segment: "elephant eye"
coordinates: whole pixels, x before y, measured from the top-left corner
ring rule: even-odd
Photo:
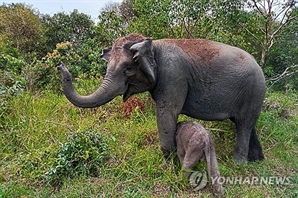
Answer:
[[[137,68],[130,65],[129,65],[127,66],[126,67],[124,71],[124,74],[128,76],[132,76],[134,73],[135,75],[136,69]]]
[[[129,65],[129,66],[126,67],[126,70],[131,70],[133,67]]]
[[[132,70],[132,66],[126,66],[124,70],[124,74],[125,73]]]

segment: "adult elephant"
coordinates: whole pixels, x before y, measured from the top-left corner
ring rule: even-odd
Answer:
[[[256,133],[255,125],[260,113],[266,89],[264,76],[260,67],[251,55],[241,49],[220,43],[202,39],[186,40],[168,39],[152,40],[137,34],[132,34],[116,39],[112,47],[104,49],[101,58],[108,62],[106,75],[102,84],[95,92],[87,96],[81,96],[73,88],[71,75],[62,63],[59,67],[63,77],[63,92],[70,102],[79,107],[90,108],[101,106],[121,94],[125,102],[131,95],[142,92],[149,91],[156,104],[157,122],[161,146],[164,156],[167,157],[176,148],[175,135],[178,115],[183,114],[203,120],[217,120],[230,119],[235,123],[237,131],[236,144],[233,156],[235,161],[239,163],[246,163],[250,161],[260,160],[264,158],[261,146]]]

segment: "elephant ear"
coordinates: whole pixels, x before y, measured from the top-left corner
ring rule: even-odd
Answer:
[[[138,65],[139,65],[141,69],[147,76],[151,84],[155,84],[156,82],[155,71],[156,66],[156,62],[154,58],[154,53],[152,49],[152,39],[150,39],[148,38],[141,42],[135,44],[130,47],[130,50],[133,54],[133,58]]]
[[[101,59],[106,61],[107,63],[109,61],[111,54],[112,47],[108,47],[104,49],[103,49],[102,53],[100,57]]]

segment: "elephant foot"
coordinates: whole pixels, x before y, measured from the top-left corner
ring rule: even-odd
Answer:
[[[171,151],[167,150],[168,149],[161,148],[161,150],[166,161],[170,161],[169,160],[171,156]]]
[[[243,165],[247,164],[248,162],[247,157],[244,156],[236,152],[234,152],[233,157],[234,160],[236,164]]]
[[[233,158],[236,164],[247,164],[248,162],[259,161],[264,160],[264,156],[262,152],[262,150],[254,149],[250,149],[248,155],[248,157],[247,158],[242,155],[237,154],[239,153],[234,153]]]
[[[248,160],[251,161],[259,161],[264,160],[264,156],[263,154],[261,145],[257,136],[256,133],[255,129],[253,129],[252,133],[251,133],[249,145]]]
[[[250,148],[249,151],[248,156],[248,160],[252,162],[255,161],[260,161],[264,160],[264,156],[261,148]]]
[[[170,151],[171,150],[161,148],[164,158],[166,162],[169,162],[173,160],[174,162],[175,163],[179,164],[180,163],[179,160],[176,150]]]

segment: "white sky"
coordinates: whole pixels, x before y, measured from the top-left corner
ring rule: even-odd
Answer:
[[[52,15],[59,12],[71,13],[74,9],[77,9],[80,13],[84,13],[91,16],[91,19],[95,21],[100,12],[102,8],[104,8],[106,4],[118,2],[122,2],[122,0],[38,0],[4,0],[0,0],[0,5],[13,3],[25,3],[26,5],[30,5],[35,9],[39,10],[40,13],[44,14],[48,14]]]

